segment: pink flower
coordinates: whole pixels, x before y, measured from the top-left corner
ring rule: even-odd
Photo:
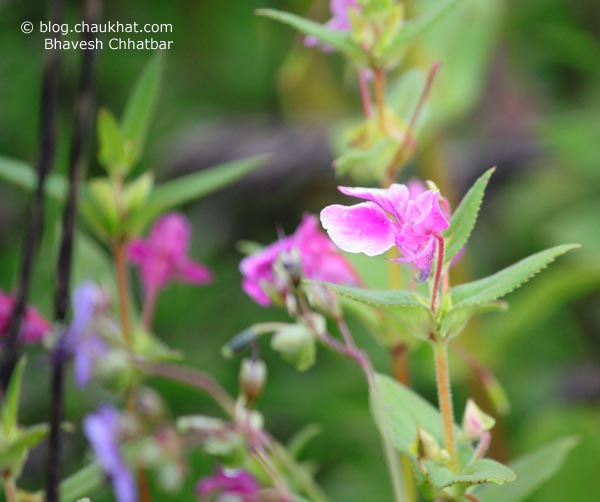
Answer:
[[[22,343],[29,344],[39,343],[51,329],[51,324],[40,314],[38,310],[32,307],[27,307],[21,325],[19,338]],[[6,294],[0,290],[0,337],[4,337],[8,332],[15,304],[14,297],[10,294]]]
[[[130,261],[140,268],[141,278],[147,297],[153,297],[170,282],[177,281],[200,285],[211,282],[213,278],[212,271],[205,266],[191,261],[188,257],[190,238],[190,225],[188,221],[183,215],[176,213],[169,213],[156,221],[147,239],[137,239],[131,242],[128,249]]]
[[[421,272],[420,277],[423,281],[429,276],[436,250],[436,238],[449,226],[448,216],[441,208],[439,192],[432,190],[420,190],[424,187],[412,186],[412,192],[406,185],[392,184],[388,189],[381,189],[338,187],[344,194],[369,201],[350,206],[334,205],[324,208],[321,213],[321,221],[334,243],[343,250],[354,253],[363,253],[369,256],[381,255],[395,245],[404,256],[397,260],[413,263]]]
[[[258,501],[257,495],[260,489],[258,484],[252,475],[243,469],[238,470],[218,468],[212,476],[204,478],[197,484],[197,491],[200,496],[204,497],[218,493],[221,497],[215,500],[228,500],[243,502],[253,502]]]
[[[280,291],[285,285],[279,284],[273,267],[282,254],[287,253],[295,249],[299,252],[303,275],[307,278],[342,284],[358,285],[360,281],[356,273],[345,257],[341,255],[333,244],[320,230],[316,216],[312,215],[305,215],[301,223],[293,235],[281,238],[258,252],[243,259],[240,264],[240,270],[243,276],[242,288],[254,301],[263,306],[269,306],[271,301],[267,291],[271,290]]]
[[[330,7],[332,14],[332,18],[324,25],[329,28],[338,31],[349,31],[351,28],[350,13],[349,15],[350,9],[360,9],[357,0],[331,0]],[[310,47],[320,46],[319,40],[313,36],[309,36],[305,38],[305,44]],[[323,45],[322,47],[326,50],[332,50],[331,46]]]

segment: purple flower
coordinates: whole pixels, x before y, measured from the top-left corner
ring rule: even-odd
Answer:
[[[51,330],[51,324],[41,315],[37,309],[27,306],[21,325],[19,338],[22,343],[29,344],[39,343]],[[6,294],[0,290],[0,338],[4,337],[8,332],[15,304],[14,297],[10,294]]]
[[[350,9],[360,9],[357,0],[331,0],[330,6],[332,17],[325,25],[329,28],[338,31],[349,31],[351,28],[350,13]],[[317,38],[313,36],[307,36],[305,39],[305,44],[310,47],[313,47],[321,45]],[[329,51],[333,49],[327,45],[323,45],[322,48]]]
[[[119,448],[122,428],[120,416],[113,406],[103,405],[94,413],[86,416],[84,420],[84,430],[102,469],[111,480],[116,500],[120,502],[137,502],[138,498],[134,477],[125,462]]]
[[[413,186],[413,195],[406,185],[392,184],[388,189],[381,189],[338,187],[344,194],[369,201],[350,206],[332,205],[324,208],[321,213],[321,221],[334,243],[343,250],[354,253],[363,253],[369,256],[380,255],[396,245],[403,255],[398,261],[405,261],[414,264],[421,272],[420,276],[423,281],[429,276],[436,250],[436,240],[449,225],[447,216],[440,206],[439,192],[432,190],[425,190],[419,193],[419,187]]]
[[[86,387],[91,378],[92,372],[97,360],[105,355],[108,350],[108,346],[98,333],[96,322],[99,311],[106,307],[108,300],[104,291],[92,281],[83,281],[75,290],[73,297],[73,319],[65,335],[64,344],[68,354],[74,354],[74,373],[77,386],[81,388]]]
[[[218,468],[212,476],[201,479],[197,486],[197,493],[202,497],[218,494],[217,501],[224,500],[234,502],[254,502],[258,501],[257,495],[260,489],[258,484],[252,475],[243,469],[232,469]]]
[[[243,276],[242,288],[254,301],[263,306],[269,306],[271,301],[267,291],[271,290],[280,291],[284,285],[277,284],[277,280],[274,270],[274,265],[281,255],[295,249],[299,251],[303,275],[307,278],[342,284],[358,285],[360,280],[350,264],[339,252],[333,244],[323,233],[319,227],[317,218],[313,215],[305,215],[301,223],[293,235],[281,238],[258,252],[243,259],[240,264],[240,270]]]
[[[211,282],[213,278],[212,271],[203,265],[192,261],[188,258],[190,239],[190,224],[184,216],[178,213],[169,213],[156,221],[147,239],[137,239],[131,242],[128,249],[130,261],[140,268],[141,278],[147,297],[153,297],[170,282],[177,281],[200,285]]]

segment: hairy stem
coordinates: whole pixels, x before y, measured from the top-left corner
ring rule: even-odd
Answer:
[[[442,416],[444,435],[444,445],[450,456],[450,463],[451,467],[454,471],[458,471],[458,465],[456,443],[454,433],[454,418],[448,362],[447,342],[433,342],[439,408]]]

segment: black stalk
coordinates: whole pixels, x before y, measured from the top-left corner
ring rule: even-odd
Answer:
[[[69,184],[67,199],[63,214],[62,229],[62,236],[57,267],[57,281],[55,295],[55,323],[63,329],[69,307],[69,296],[74,238],[77,216],[79,189],[84,168],[84,152],[92,121],[94,109],[94,76],[95,50],[83,50],[79,83],[75,107],[74,123],[70,146],[68,174]],[[58,502],[60,498],[60,483],[62,472],[62,445],[61,424],[64,411],[64,379],[66,356],[60,339],[52,361],[51,396],[49,418],[50,428],[48,446],[46,492],[46,502]],[[90,25],[98,22],[99,0],[85,0],[83,7],[83,20]],[[82,41],[91,41],[94,35],[90,33],[82,33]]]
[[[57,132],[56,127],[58,111],[58,97],[60,74],[60,61],[59,52],[54,50],[47,50],[43,72],[41,97],[39,151],[37,163],[37,179],[36,188],[29,216],[28,227],[24,237],[21,267],[15,293],[15,303],[8,331],[2,352],[2,358],[0,362],[0,385],[2,393],[6,390],[19,356],[19,336],[29,294],[33,264],[42,235],[45,211],[45,186],[47,177],[52,169],[55,156]],[[51,17],[53,22],[59,24],[62,18],[62,0],[52,0],[51,9]]]

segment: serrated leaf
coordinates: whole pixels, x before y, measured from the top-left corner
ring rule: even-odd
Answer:
[[[389,45],[383,57],[394,57],[398,56],[408,43],[421,34],[433,25],[446,14],[447,14],[458,0],[441,0],[436,2],[434,7],[428,9],[426,13],[416,18],[405,22],[397,35]]]
[[[141,153],[158,98],[160,83],[164,65],[164,56],[162,52],[159,52],[152,57],[144,69],[128,99],[126,108],[121,121],[121,129],[128,149],[132,151],[131,161],[135,162]]]
[[[500,463],[490,459],[481,459],[466,467],[461,473],[456,473],[447,468],[431,462],[425,462],[428,472],[428,477],[430,481],[436,488],[441,489],[457,484],[464,484],[471,485],[492,483],[499,485],[515,480],[515,472],[508,467]]]
[[[500,488],[491,486],[479,487],[474,492],[480,500],[487,502],[522,502],[526,500],[541,486],[554,476],[559,470],[569,453],[578,443],[576,438],[568,437],[559,439],[521,457],[509,464],[516,473],[517,477],[515,481],[508,486]]]
[[[495,170],[495,166],[485,172],[474,184],[467,193],[452,216],[449,228],[444,232],[444,236],[447,241],[445,256],[445,263],[449,263],[456,254],[465,246],[470,235],[475,225],[487,185],[491,176]]]
[[[0,156],[0,178],[13,185],[30,192],[35,190],[37,183],[37,173],[28,163],[18,160]],[[48,176],[45,186],[45,191],[46,195],[57,201],[61,202],[65,200],[67,192],[68,183],[66,179],[63,175],[57,173],[53,173]]]
[[[317,282],[343,297],[356,302],[383,310],[394,315],[406,332],[425,340],[434,329],[434,323],[430,312],[426,306],[426,300],[415,293],[403,290],[372,290],[323,282]]]
[[[146,226],[158,216],[178,206],[206,196],[234,182],[260,166],[264,160],[265,156],[259,156],[227,163],[182,176],[156,186],[148,198],[144,211],[132,219],[130,230],[135,233],[142,232]]]
[[[315,37],[321,42],[338,50],[357,62],[364,62],[366,57],[362,50],[353,42],[349,33],[345,31],[331,29],[323,25],[290,13],[271,9],[259,9],[255,11],[259,15],[273,19],[293,27],[307,35]]]
[[[18,422],[18,410],[24,369],[28,358],[24,355],[19,361],[14,370],[6,392],[2,406],[2,425],[4,436],[10,438],[16,430]]]
[[[97,125],[99,149],[98,156],[98,160],[106,169],[110,173],[121,175],[126,175],[130,167],[126,160],[125,143],[122,133],[115,117],[108,109],[101,109],[98,114]]]
[[[508,294],[522,285],[547,266],[558,257],[567,252],[578,247],[578,244],[567,244],[553,247],[530,256],[488,277],[452,288],[451,293],[455,308],[460,308],[472,305],[480,305],[494,301]]]
[[[457,308],[452,308],[442,319],[440,330],[442,337],[450,339],[460,334],[471,318],[477,315],[490,312],[503,312],[507,310],[508,306],[507,302],[492,302],[484,304],[470,305]]]

